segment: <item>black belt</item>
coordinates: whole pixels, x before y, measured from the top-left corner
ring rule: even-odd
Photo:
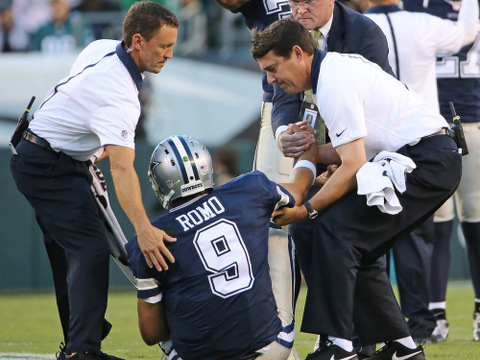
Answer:
[[[442,128],[442,129],[435,133],[427,136],[422,137],[421,139],[424,139],[429,138],[435,136],[442,135],[446,135],[450,137],[454,138],[454,134],[452,130],[449,128]]]
[[[22,138],[47,150],[54,152],[55,152],[51,147],[48,141],[36,135],[29,129],[28,129],[23,133]]]

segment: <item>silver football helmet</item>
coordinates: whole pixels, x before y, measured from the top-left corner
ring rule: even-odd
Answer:
[[[153,152],[150,161],[148,175],[154,191],[165,209],[169,209],[172,201],[178,198],[185,197],[199,193],[207,189],[212,189],[214,185],[213,180],[213,173],[211,156],[205,146],[196,140],[186,136],[172,136],[159,143]]]

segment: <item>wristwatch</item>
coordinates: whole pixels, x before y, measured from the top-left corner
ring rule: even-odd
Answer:
[[[311,219],[315,219],[318,215],[318,211],[314,209],[313,208],[309,202],[308,201],[303,204],[307,210],[308,214],[308,218]]]

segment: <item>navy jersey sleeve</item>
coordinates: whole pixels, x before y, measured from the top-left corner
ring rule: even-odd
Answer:
[[[154,278],[152,269],[150,269],[140,248],[137,241],[137,237],[136,236],[126,244],[126,249],[128,253],[130,267],[131,267],[137,282],[137,298],[144,299],[160,294],[162,291],[158,281]]]
[[[285,18],[291,15],[291,11],[287,0],[273,0],[269,1],[257,0],[250,0],[244,4],[234,12],[240,12],[244,18],[247,26],[250,30],[255,29],[262,30],[272,23],[283,18]]]
[[[440,111],[447,120],[452,121],[452,116],[449,103],[451,100],[455,107],[456,112],[461,118],[461,122],[478,122],[480,118],[480,64],[477,59],[480,51],[480,39],[478,35],[474,43],[463,47],[457,54],[443,53],[438,53],[437,57],[436,70]],[[448,19],[453,21],[457,20],[460,7],[460,2],[455,1],[429,0],[427,4],[419,0],[403,0],[405,10],[412,11],[426,12],[444,19]]]
[[[252,193],[257,194],[256,198],[258,201],[267,203],[273,209],[281,207],[293,207],[295,204],[295,199],[287,190],[280,185],[274,182],[269,180],[265,174],[259,171],[253,171],[253,172],[243,175],[237,178],[239,180],[239,184],[244,187],[246,192],[248,191]]]
[[[288,94],[282,89],[278,85],[274,84],[273,89],[273,95],[272,122],[272,128],[274,135],[279,126],[286,125],[297,122],[299,118],[299,114],[302,100],[301,95],[304,93],[298,94]]]

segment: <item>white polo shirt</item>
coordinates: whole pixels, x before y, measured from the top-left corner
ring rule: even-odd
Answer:
[[[443,127],[448,127],[447,123],[443,117],[424,102],[420,98],[415,92],[411,91],[402,83],[376,65],[358,54],[345,54],[316,51],[313,62],[311,77],[315,101],[328,129],[331,141],[334,148],[361,138],[364,140],[368,160],[382,150],[395,151],[407,144],[414,145],[423,137],[436,133]]]
[[[475,9],[478,0],[464,0],[462,6],[466,12],[460,17],[458,22],[440,18],[426,13],[402,11],[397,5],[374,6],[368,9],[365,15],[377,23],[385,34],[389,45],[389,61],[394,71],[399,77],[399,79],[415,91],[436,110],[439,111],[436,77],[436,53],[442,51],[457,53],[463,46],[474,40],[476,32],[478,13]],[[468,7],[463,5],[470,2],[473,9],[468,12]],[[390,18],[391,24],[390,28],[387,16]],[[398,59],[399,69],[395,68]],[[473,30],[474,36],[470,36]]]
[[[64,152],[77,160],[87,160],[104,145],[117,145],[134,149],[134,140],[135,130],[140,114],[140,104],[138,96],[143,80],[143,76],[133,60],[123,47],[119,41],[109,40],[99,40],[93,42],[82,51],[73,65],[69,75],[50,90],[44,101],[34,115],[29,127],[35,134],[46,139],[54,150]]]

